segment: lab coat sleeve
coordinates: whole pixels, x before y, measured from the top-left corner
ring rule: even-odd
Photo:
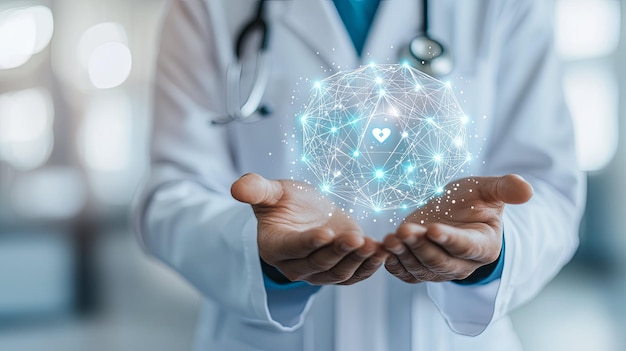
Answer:
[[[552,30],[549,11],[543,0],[513,0],[505,3],[498,26],[494,31],[500,52],[496,75],[496,99],[493,118],[493,127],[488,136],[484,170],[484,175],[501,175],[515,172],[526,178],[534,188],[534,196],[526,205],[507,205],[503,215],[504,234],[506,243],[505,260],[501,278],[485,285],[465,286],[452,283],[428,283],[428,293],[453,331],[465,335],[479,335],[491,323],[535,296],[559,271],[571,258],[578,245],[578,227],[584,203],[584,178],[577,168],[572,123],[563,99],[559,63],[553,51]]]
[[[266,327],[289,331],[300,327],[316,287],[304,286],[292,289],[289,293],[265,289],[257,246],[257,221],[250,206],[236,201],[230,196],[230,186],[239,177],[229,144],[228,127],[211,125],[210,120],[225,110],[223,85],[225,61],[231,53],[218,41],[227,39],[223,14],[213,13],[207,2],[196,0],[175,0],[164,20],[155,81],[154,104],[154,120],[151,147],[151,171],[149,179],[135,205],[134,216],[141,243],[146,250],[176,270],[207,298],[213,300],[228,313],[236,313],[244,319]],[[217,7],[220,2],[210,2]]]

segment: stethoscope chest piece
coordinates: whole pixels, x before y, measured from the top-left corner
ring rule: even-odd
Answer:
[[[419,70],[435,78],[441,78],[450,74],[453,68],[453,61],[451,55],[442,44],[426,35],[422,35],[414,38],[409,44],[404,46],[400,51],[399,55],[402,62],[405,62]]]

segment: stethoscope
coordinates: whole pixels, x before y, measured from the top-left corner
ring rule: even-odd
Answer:
[[[265,4],[267,0],[260,0],[254,17],[244,26],[237,38],[235,50],[236,60],[228,66],[227,74],[226,100],[228,117],[211,121],[216,125],[227,124],[234,121],[243,122],[253,122],[270,115],[271,112],[268,107],[262,104],[262,99],[268,84],[270,72],[270,67],[267,55],[268,48],[269,26],[264,17]],[[431,76],[438,78],[448,75],[453,70],[453,62],[449,51],[438,41],[429,36],[428,9],[428,0],[423,0],[421,13],[422,19],[418,35],[400,49],[399,54],[399,62],[407,64]],[[256,55],[256,62],[253,83],[247,98],[242,105],[241,100],[242,58],[244,46],[247,40],[256,33],[260,35],[260,42]],[[258,118],[251,118],[257,114]]]

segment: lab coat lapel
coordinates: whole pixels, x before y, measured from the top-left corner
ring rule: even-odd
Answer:
[[[294,34],[307,44],[313,54],[318,54],[329,68],[337,69],[341,65],[341,69],[358,67],[358,57],[350,38],[340,17],[332,1],[324,0],[294,0],[289,3],[289,8],[283,18],[284,25],[290,29]]]
[[[402,46],[407,45],[410,40],[417,34],[418,27],[421,18],[418,6],[421,1],[399,0],[389,0],[387,1],[381,1],[368,36],[363,52],[363,63],[367,64],[371,60],[377,63],[397,63],[398,52]]]

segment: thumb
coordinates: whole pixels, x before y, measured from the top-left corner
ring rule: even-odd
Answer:
[[[485,200],[493,202],[503,202],[509,204],[523,204],[530,200],[533,194],[533,188],[525,179],[518,175],[514,174],[510,174],[500,177],[487,177],[477,179],[481,194]]]
[[[250,173],[243,176],[231,185],[231,195],[237,200],[252,205],[271,206],[276,205],[283,195],[283,189],[281,183],[278,181],[265,179],[258,174]]]

